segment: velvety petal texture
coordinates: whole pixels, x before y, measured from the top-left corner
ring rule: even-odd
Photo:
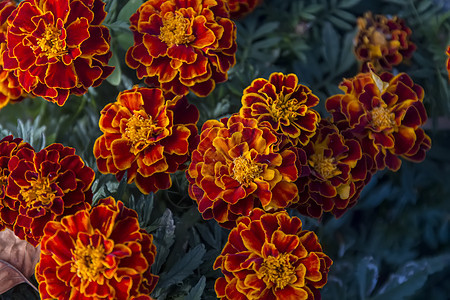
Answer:
[[[189,183],[189,195],[197,202],[199,211],[205,219],[215,219],[222,226],[232,228],[238,216],[248,216],[254,208],[259,207],[269,211],[284,208],[298,199],[297,188],[294,182],[298,177],[299,171],[296,154],[293,150],[286,149],[279,151],[277,147],[277,138],[268,127],[259,127],[257,121],[251,118],[243,118],[236,114],[228,118],[224,118],[219,121],[215,120],[209,120],[203,125],[198,146],[192,153],[190,165],[186,173]]]
[[[170,174],[184,168],[184,163],[188,160],[191,150],[197,138],[197,124],[199,113],[196,107],[188,103],[186,97],[165,95],[160,88],[141,88],[136,86],[132,89],[121,92],[118,96],[116,102],[106,105],[101,112],[99,123],[100,129],[103,133],[95,142],[93,151],[96,158],[99,171],[105,174],[115,174],[119,181],[127,171],[127,183],[134,182],[141,192],[146,194],[163,189],[168,189],[172,185]]]
[[[94,171],[83,163],[80,157],[75,154],[75,149],[58,144],[52,144],[37,152],[28,145],[22,145],[15,139],[3,145],[4,149],[11,148],[13,144],[18,144],[12,151],[13,155],[9,159],[7,172],[9,172],[2,207],[0,212],[1,218],[7,227],[13,230],[18,237],[27,241],[36,247],[42,239],[44,226],[51,221],[58,221],[66,215],[70,215],[89,206],[92,200],[91,186],[94,179]]]
[[[8,180],[10,173],[8,166],[11,159],[16,160],[17,152],[25,153],[22,155],[33,155],[34,151],[30,145],[19,138],[15,138],[11,135],[9,135],[0,140],[0,230],[7,228],[12,230],[12,226],[16,217],[16,214],[11,212],[8,205],[18,205],[13,200],[6,196],[6,192],[8,185]],[[20,157],[22,154],[18,154]]]
[[[256,7],[257,6],[263,2],[263,0],[227,0],[228,5],[230,10],[230,18],[233,19],[240,19],[242,18],[253,11]]]
[[[241,102],[242,106],[239,113],[243,118],[253,118],[257,120],[260,125],[267,127],[277,134],[280,140],[280,148],[284,147],[286,144],[294,146],[304,146],[315,133],[317,124],[320,120],[320,116],[312,107],[316,106],[319,102],[319,98],[307,87],[298,83],[298,77],[294,74],[272,73],[268,80],[261,78],[254,80],[251,85],[244,90]]]
[[[107,15],[104,9],[105,3],[101,0],[63,0],[59,1],[51,0],[25,0],[20,3],[7,20],[8,28],[6,36],[6,49],[2,54],[3,68],[14,73],[25,92],[38,96],[62,106],[68,98],[70,94],[81,95],[87,92],[88,88],[97,86],[112,73],[114,68],[107,65],[112,54],[109,47],[110,37],[108,29],[101,24]]]
[[[299,202],[295,205],[299,212],[310,217],[320,218],[323,212],[330,212],[337,217],[340,217],[343,213],[356,204],[362,189],[371,178],[371,174],[368,170],[358,140],[351,138],[346,138],[341,134],[336,126],[326,119],[322,119],[318,126],[317,132],[307,145],[302,149],[305,151],[308,162],[307,167],[307,172],[303,172],[301,177],[296,181],[299,192]]]
[[[0,3],[0,109],[10,103],[20,102],[26,94],[23,90],[19,83],[18,79],[13,71],[3,69],[3,60],[1,58],[6,50],[6,35],[8,26],[7,19],[12,13],[16,7],[16,3],[11,0],[2,0]]]
[[[367,63],[372,63],[376,71],[387,70],[391,70],[393,66],[398,65],[405,60],[410,59],[417,46],[410,40],[412,30],[406,26],[404,20],[396,16],[389,17],[382,15],[374,15],[369,11],[357,20],[358,30],[357,34],[354,40],[354,52],[357,58],[362,64],[362,71],[368,71]]]
[[[256,207],[248,217],[242,217],[237,220],[237,226],[231,230],[226,244],[214,264],[214,269],[221,269],[224,276],[217,279],[215,285],[216,294],[219,299],[247,299],[251,300],[264,299],[275,299],[279,300],[290,299],[307,300],[320,299],[320,289],[326,284],[328,273],[333,261],[324,253],[316,235],[312,231],[302,230],[302,221],[296,217],[291,217],[284,211],[273,213],[268,213]]]
[[[99,200],[96,206],[92,208],[88,207],[58,221],[52,221],[45,227],[41,245],[41,253],[40,260],[36,267],[36,278],[39,284],[39,291],[42,299],[132,299],[138,300],[152,299],[148,295],[152,292],[158,280],[157,276],[151,274],[150,269],[155,260],[156,248],[153,242],[153,236],[140,228],[136,212],[125,207],[121,201],[116,201],[111,197]]]
[[[145,78],[145,82],[152,87],[157,87],[177,95],[185,95],[190,91],[201,97],[205,97],[214,89],[216,84],[227,80],[227,72],[236,63],[235,54],[237,49],[236,42],[236,26],[229,18],[229,10],[225,0],[206,1],[198,0],[187,1],[177,0],[162,1],[158,0],[150,0],[143,3],[130,19],[131,29],[134,35],[134,45],[128,49],[126,56],[126,63],[131,68],[136,69],[138,78]]]
[[[400,157],[413,161],[419,162],[425,158],[425,153],[431,148],[431,140],[421,127],[427,120],[427,114],[423,102],[424,93],[423,88],[413,82],[407,74],[403,73],[396,75],[386,72],[379,76],[371,70],[368,72],[359,74],[353,78],[344,80],[339,87],[346,93],[332,96],[326,100],[326,109],[332,114],[333,122],[346,138],[356,138],[360,144],[367,163],[367,169],[373,173],[386,167],[395,171],[399,169],[401,165]]]

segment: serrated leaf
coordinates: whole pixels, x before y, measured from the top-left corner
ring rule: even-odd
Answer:
[[[199,267],[203,260],[203,257],[206,252],[205,247],[202,243],[191,250],[176,263],[174,265],[168,273],[161,274],[160,280],[158,286],[162,289],[168,288],[172,285],[182,281],[188,276],[192,274],[195,269]]]
[[[6,229],[0,232],[0,294],[4,293],[13,287],[21,283],[27,283],[35,289],[34,285],[29,282],[28,278],[30,278],[34,272],[35,266],[39,260],[40,252],[40,245],[36,248],[24,240],[19,239],[10,229]]]
[[[165,262],[170,252],[170,248],[173,244],[175,239],[175,228],[172,212],[167,208],[163,215],[160,219],[159,223],[159,227],[154,236],[155,240],[154,240],[157,247],[157,254],[155,262],[152,266],[152,273],[158,274],[162,266]]]
[[[331,25],[330,23],[326,22],[323,27],[322,31],[323,53],[324,56],[329,65],[329,68],[333,70],[337,64],[339,52],[339,43],[338,34]]]
[[[128,22],[131,15],[135,13],[140,6],[142,5],[143,1],[141,0],[128,0],[128,2],[123,6],[118,15],[117,19],[120,21]]]
[[[191,289],[189,293],[185,298],[185,300],[200,300],[206,285],[206,280],[205,276],[202,276],[196,285]]]

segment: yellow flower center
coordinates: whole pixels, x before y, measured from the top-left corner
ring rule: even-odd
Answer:
[[[297,279],[294,266],[292,266],[289,260],[289,254],[284,253],[276,257],[271,256],[265,259],[261,266],[259,272],[258,277],[263,279],[266,284],[271,284],[275,285],[275,289],[282,289],[288,285],[294,283]]]
[[[145,118],[141,115],[135,114],[127,121],[125,132],[124,135],[132,144],[132,148],[131,150],[135,155],[139,152],[143,150],[149,145],[153,144],[152,136],[157,134],[161,132],[162,128],[158,127],[153,121],[152,116]]]
[[[105,256],[105,252],[102,244],[95,248],[91,245],[86,246],[82,245],[76,247],[73,253],[75,259],[71,267],[71,271],[76,273],[78,277],[84,280],[93,281],[97,281],[99,274],[102,273],[105,268],[103,264]]]
[[[279,95],[277,99],[272,102],[271,108],[271,112],[274,119],[275,120],[285,119],[292,120],[299,114],[298,111],[302,104],[300,104],[296,98],[290,98],[290,95]]]
[[[370,114],[372,118],[371,124],[377,128],[382,129],[395,127],[395,114],[391,112],[386,108],[379,106],[381,107],[376,107],[371,110]]]
[[[43,53],[50,58],[54,57],[58,57],[66,53],[67,53],[65,41],[60,39],[61,34],[61,30],[60,30],[53,26],[46,27],[43,35],[38,41],[38,45]]]
[[[233,175],[232,177],[240,183],[246,186],[255,180],[254,179],[260,176],[262,172],[262,168],[258,164],[253,162],[247,158],[241,156],[234,159],[233,162],[234,166],[233,167]]]
[[[321,175],[324,179],[328,179],[333,177],[341,173],[337,168],[335,161],[335,158],[331,157],[324,157],[323,152],[324,151],[319,151],[319,153],[315,153],[311,155],[311,157],[309,161],[310,166],[314,168],[315,171]]]
[[[52,203],[55,197],[55,191],[52,190],[51,185],[51,181],[46,177],[41,178],[40,176],[37,180],[32,183],[30,187],[26,188],[23,188],[20,192],[23,198],[26,202],[28,206],[32,206],[36,201],[41,205],[48,205]]]
[[[196,38],[191,34],[187,34],[187,31],[190,25],[190,21],[179,14],[175,14],[170,12],[165,15],[162,21],[163,25],[160,29],[160,33],[159,38],[162,42],[166,43],[169,47],[175,45],[187,44],[193,41]]]

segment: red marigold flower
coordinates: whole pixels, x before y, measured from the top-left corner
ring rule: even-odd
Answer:
[[[227,0],[228,5],[230,10],[230,18],[233,19],[239,19],[252,12],[259,4],[263,2],[263,0]]]
[[[166,99],[161,89],[155,88],[140,88],[136,86],[130,90],[124,91],[119,94],[116,102],[106,105],[101,112],[99,124],[100,128],[104,134],[95,141],[93,153],[96,158],[99,171],[103,173],[113,173],[119,181],[127,170],[127,183],[135,182],[141,192],[147,194],[162,189],[168,189],[172,184],[170,174],[182,168],[184,163],[188,160],[190,153],[190,145],[192,146],[197,135],[197,124],[199,113],[196,107],[188,103],[186,97],[182,96],[170,97]]]
[[[1,217],[14,231],[19,238],[26,240],[35,246],[40,242],[43,234],[43,229],[49,221],[60,220],[63,216],[73,214],[89,205],[92,199],[91,185],[94,179],[94,171],[85,165],[79,156],[75,154],[75,149],[58,144],[53,144],[36,153],[28,147],[24,147],[9,159],[8,168],[10,172],[4,202],[4,208],[1,212]]]
[[[267,210],[284,208],[297,200],[297,188],[294,182],[298,176],[298,171],[295,152],[287,149],[280,151],[273,151],[278,140],[268,127],[259,127],[255,119],[242,118],[238,115],[234,115],[229,118],[224,118],[219,121],[215,120],[208,120],[203,126],[198,147],[193,151],[190,164],[186,174],[189,184],[189,193],[192,198],[197,201],[199,210],[205,219],[213,218],[225,227],[233,227],[237,218],[241,216],[248,216],[255,207],[261,207]]]
[[[447,56],[448,56],[447,61],[447,66],[446,66],[449,78],[450,81],[450,45],[449,45],[446,52]]]
[[[36,267],[36,278],[39,284],[39,291],[42,299],[152,299],[140,296],[151,293],[157,283],[158,277],[150,273],[150,267],[155,262],[156,248],[153,242],[153,236],[140,228],[136,212],[125,207],[121,201],[116,201],[111,197],[100,200],[98,204],[90,210],[81,210],[72,215],[66,216],[59,221],[50,221],[44,229],[44,234],[42,239],[40,260]]]
[[[12,226],[8,226],[10,222],[8,218],[6,223],[2,220],[4,215],[7,219],[8,214],[5,212],[8,211],[8,207],[4,205],[4,200],[6,196],[6,191],[8,184],[8,180],[10,172],[8,166],[10,159],[20,151],[23,149],[29,153],[35,152],[30,145],[19,138],[15,138],[11,135],[9,135],[0,140],[0,231],[7,227],[12,229]]]
[[[229,18],[229,12],[225,2],[221,0],[210,1],[194,0],[190,1],[172,0],[148,0],[130,18],[130,27],[134,34],[134,45],[127,51],[126,62],[129,67],[137,70],[137,76],[141,79],[145,77],[145,81],[148,85],[158,87],[178,95],[186,95],[190,90],[199,96],[205,97],[215,88],[215,84],[226,81],[228,70],[235,64],[236,40],[236,26]]]
[[[240,115],[245,118],[255,118],[263,126],[268,127],[279,135],[283,145],[288,143],[294,146],[300,144],[304,146],[315,133],[317,124],[320,120],[320,115],[314,110],[310,108],[319,104],[319,98],[313,94],[309,88],[298,83],[298,77],[294,74],[271,73],[269,80],[260,78],[253,81],[251,85],[244,90],[242,100],[242,106],[240,110]]]
[[[112,54],[109,47],[110,35],[106,26],[100,25],[106,16],[104,8],[105,4],[102,0],[25,0],[19,4],[17,8],[8,19],[7,50],[3,54],[4,69],[13,71],[18,78],[20,84],[26,92],[39,96],[62,107],[70,94],[83,95],[90,86],[97,86],[107,77],[111,74],[114,68],[106,65]]]
[[[358,60],[362,61],[362,71],[368,71],[367,64],[368,62],[372,63],[377,71],[386,70],[391,70],[393,66],[400,64],[403,60],[411,58],[412,55],[416,48],[415,44],[409,40],[412,32],[410,28],[406,26],[404,20],[395,16],[388,18],[383,15],[377,15],[373,16],[371,12],[366,12],[363,18],[358,18],[357,22],[359,30],[354,40],[354,52]]]
[[[17,78],[13,72],[8,71],[3,69],[3,60],[1,57],[6,49],[7,18],[8,18],[16,7],[16,3],[11,0],[2,0],[0,3],[0,109],[10,103],[22,101],[25,94],[20,86]]]
[[[310,141],[307,145],[303,147],[308,160],[309,171],[309,175],[300,177],[297,182],[298,188],[300,192],[299,198],[299,202],[296,206],[301,213],[309,216],[317,218],[321,217],[323,212],[330,212],[337,217],[341,216],[346,210],[355,205],[359,197],[360,192],[370,178],[370,173],[367,169],[366,163],[363,159],[361,147],[356,139],[346,139],[340,133],[337,127],[324,118],[319,124],[316,135]]]
[[[226,244],[214,264],[214,269],[220,268],[224,276],[217,279],[215,285],[215,289],[219,299],[283,299],[309,300],[320,299],[320,290],[326,283],[329,269],[333,261],[324,253],[316,235],[313,231],[302,230],[302,221],[296,217],[291,217],[284,211],[271,214],[256,208],[249,217],[241,217],[236,227],[231,230]]]
[[[333,121],[343,133],[356,137],[360,142],[364,153],[374,161],[374,171],[382,169],[386,166],[393,171],[399,170],[401,163],[399,156],[417,162],[424,160],[426,151],[431,148],[431,140],[420,126],[426,122],[427,116],[423,101],[424,93],[423,88],[413,82],[407,74],[401,73],[395,76],[390,73],[384,73],[379,77],[371,71],[370,73],[361,73],[350,79],[345,79],[339,86],[346,93],[342,95],[334,95],[326,100],[326,109],[333,115]]]

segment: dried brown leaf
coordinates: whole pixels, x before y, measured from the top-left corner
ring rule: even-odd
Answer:
[[[40,250],[40,245],[36,248],[24,240],[19,239],[12,230],[6,229],[0,232],[0,294],[2,294],[18,284],[25,282],[29,284],[36,289],[28,280],[34,272],[35,266],[39,260]]]

